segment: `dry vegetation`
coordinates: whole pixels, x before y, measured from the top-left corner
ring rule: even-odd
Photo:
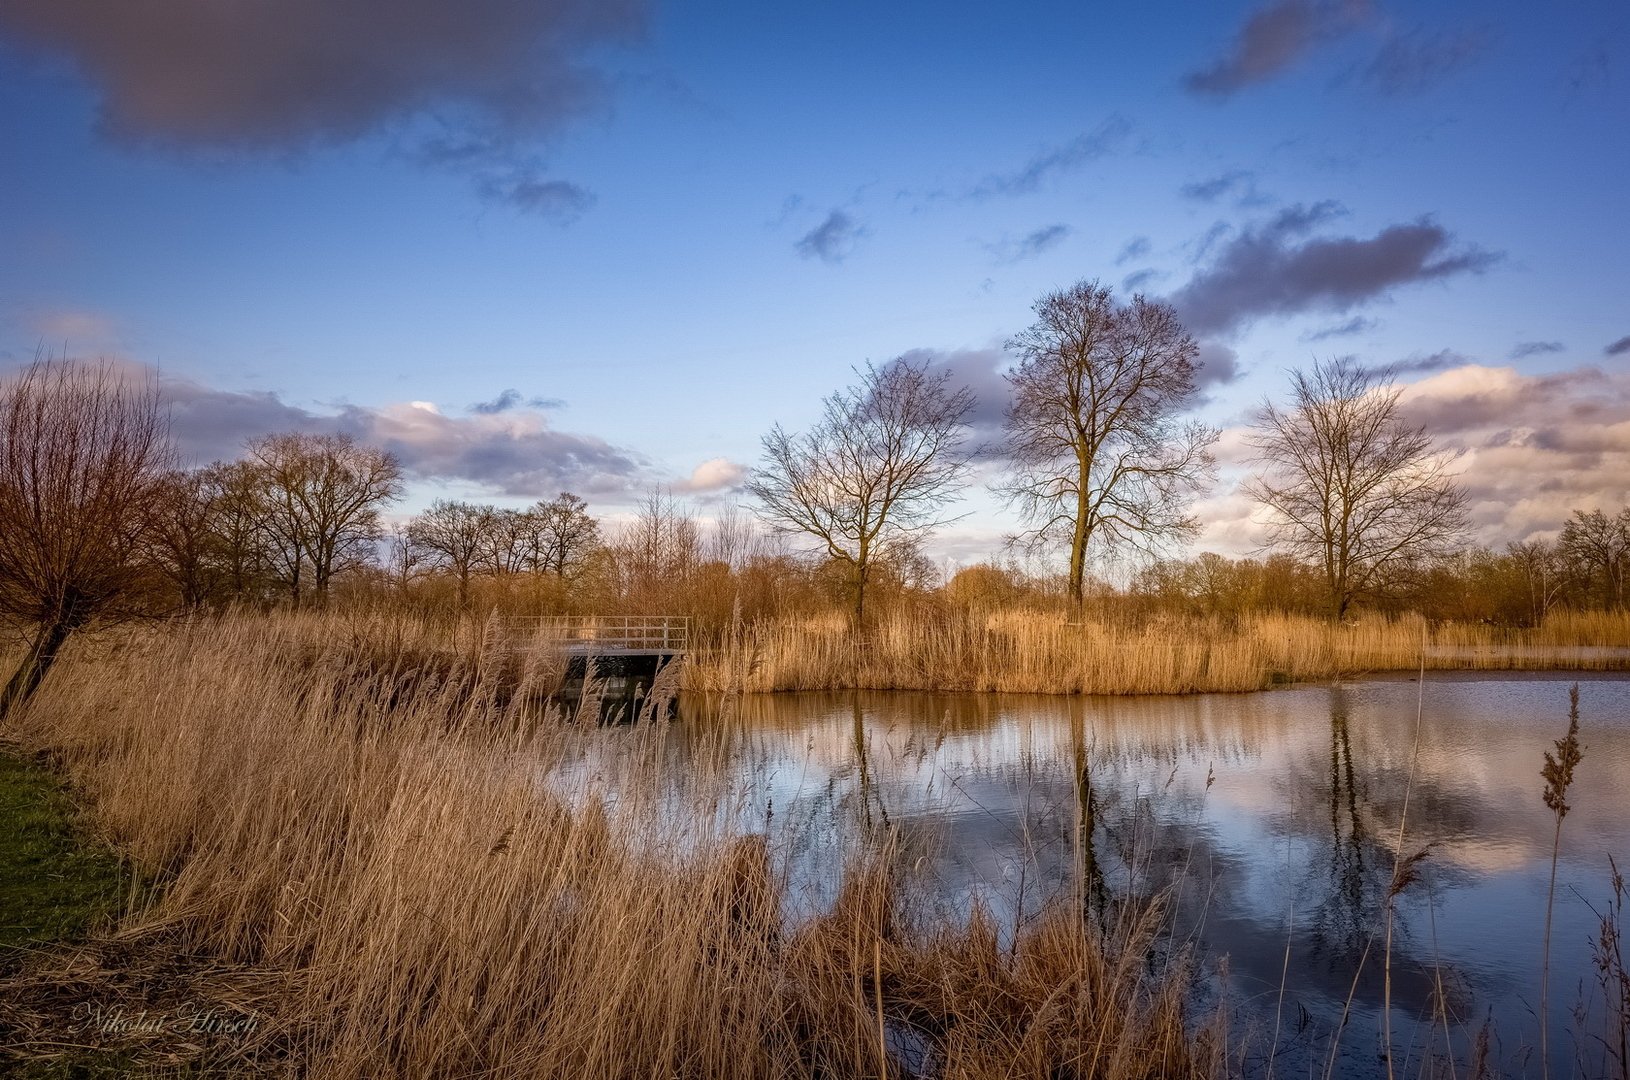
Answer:
[[[0,1044],[15,1062],[112,1047],[128,1069],[177,1063],[327,1076],[908,1076],[1200,1076],[1222,1071],[1221,1041],[1184,1013],[1191,983],[1185,958],[1152,947],[1162,922],[1158,907],[1126,908],[1106,931],[1092,927],[1069,896],[1006,944],[980,914],[952,916],[925,902],[884,836],[844,866],[835,904],[796,918],[779,851],[763,838],[717,827],[736,792],[709,768],[677,781],[656,769],[665,728],[593,729],[550,717],[520,684],[543,677],[496,654],[491,636],[469,626],[449,643],[420,623],[398,618],[284,616],[207,619],[107,636],[69,651],[12,730],[26,750],[51,752],[145,885],[113,935],[96,948],[33,955],[0,992]],[[254,1027],[228,1040],[98,1033],[64,1010],[64,992],[117,994],[129,1010],[165,1011],[190,964],[192,1000],[255,1013]],[[155,957],[148,978],[128,969],[132,957]],[[597,770],[554,768],[593,753]]]
[[[748,692],[834,688],[923,689],[1033,693],[1146,694],[1255,690],[1277,683],[1416,669],[1423,658],[1431,670],[1623,670],[1630,667],[1630,614],[1623,612],[1557,612],[1530,629],[1459,623],[1428,625],[1421,618],[1376,616],[1344,625],[1308,616],[1262,614],[1231,618],[1162,617],[1072,624],[1056,612],[951,608],[927,613],[890,612],[866,635],[855,636],[842,617],[768,621],[749,628],[696,656],[687,678],[695,690]]]

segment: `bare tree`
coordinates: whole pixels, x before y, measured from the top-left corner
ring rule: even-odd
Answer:
[[[1623,606],[1626,578],[1630,571],[1630,508],[1626,508],[1611,518],[1598,508],[1589,512],[1575,510],[1561,531],[1556,544],[1560,554],[1580,568],[1585,579],[1593,585],[1599,582],[1604,605],[1609,608]]]
[[[547,573],[563,578],[574,578],[581,572],[588,556],[600,543],[599,523],[587,511],[587,502],[573,494],[563,491],[556,499],[546,502],[540,501],[527,511],[526,534],[527,565],[534,573]]]
[[[370,556],[381,533],[380,508],[401,496],[401,470],[393,456],[379,449],[357,444],[349,435],[280,434],[252,440],[248,449],[263,494],[262,524],[271,539],[276,565],[295,605],[301,602],[308,570],[311,590],[320,603],[326,600],[333,574]]]
[[[1252,442],[1264,471],[1246,483],[1244,490],[1270,510],[1269,541],[1322,568],[1331,614],[1340,620],[1357,597],[1392,585],[1399,574],[1427,558],[1445,553],[1462,541],[1467,525],[1466,496],[1451,474],[1455,455],[1437,451],[1425,429],[1409,426],[1398,414],[1399,389],[1388,372],[1366,368],[1349,358],[1316,363],[1310,372],[1293,372],[1290,403],[1285,408],[1266,401],[1258,413]]]
[[[172,454],[155,384],[127,382],[106,366],[92,367],[65,361],[37,360],[0,389],[0,613],[33,625],[32,639],[17,670],[0,693],[0,718],[31,698],[71,635],[93,621],[141,612],[147,567],[144,555],[145,508],[160,492]]]
[[[271,565],[270,534],[264,515],[264,496],[255,467],[248,461],[217,462],[202,470],[205,497],[210,507],[209,538],[213,557],[218,565],[221,589],[234,602],[264,599]]]
[[[1167,541],[1191,535],[1197,525],[1188,511],[1190,497],[1214,474],[1210,447],[1218,437],[1216,429],[1181,418],[1194,399],[1197,347],[1170,306],[1135,296],[1129,305],[1116,304],[1109,288],[1092,281],[1046,295],[1035,306],[1036,322],[1008,343],[1021,360],[1007,377],[1013,394],[1006,420],[1008,477],[996,489],[1023,513],[1031,543],[1068,545],[1069,598],[1078,606],[1083,600],[1087,566],[1096,542],[1154,551]]]
[[[863,623],[867,584],[875,563],[892,546],[920,538],[943,522],[942,509],[957,496],[971,456],[964,445],[965,423],[975,401],[969,389],[951,387],[949,371],[929,372],[927,362],[902,357],[882,366],[866,365],[858,384],[827,397],[821,418],[809,431],[797,436],[777,425],[763,439],[764,460],[747,485],[767,523],[780,531],[807,533],[849,571],[855,626]]]
[[[490,543],[492,508],[459,501],[436,500],[428,510],[414,518],[407,526],[405,536],[419,562],[445,570],[453,575],[457,583],[457,600],[460,608],[467,606],[471,576],[483,565]]]
[[[171,471],[154,490],[154,498],[142,510],[147,514],[149,555],[174,587],[183,608],[193,610],[203,607],[212,595],[216,574],[214,528],[215,520],[215,493],[207,470]]]

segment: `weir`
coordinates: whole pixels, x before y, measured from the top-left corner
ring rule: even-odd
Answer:
[[[505,630],[527,648],[550,648],[567,656],[565,681],[553,700],[571,714],[584,704],[585,695],[598,695],[598,713],[603,722],[633,721],[645,715],[654,689],[659,696],[655,706],[661,717],[669,717],[675,708],[679,671],[689,648],[690,618],[686,616],[640,615],[510,617],[505,620]]]

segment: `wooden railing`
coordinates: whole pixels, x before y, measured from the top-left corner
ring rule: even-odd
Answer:
[[[505,628],[513,634],[529,636],[537,640],[574,651],[615,652],[636,651],[685,652],[689,644],[690,618],[685,616],[632,615],[628,616],[518,616],[504,619]]]

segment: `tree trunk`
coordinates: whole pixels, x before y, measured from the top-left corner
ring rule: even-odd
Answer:
[[[863,628],[865,613],[865,595],[867,582],[869,574],[869,566],[857,561],[855,569],[855,590],[854,629],[857,633]]]
[[[12,711],[25,705],[39,687],[71,632],[71,625],[67,620],[60,619],[41,627],[19,666],[0,694],[0,720],[6,719]]]
[[[1078,502],[1074,523],[1069,564],[1069,596],[1078,617],[1084,604],[1085,558],[1090,537],[1089,514],[1086,492],[1087,471],[1083,465],[1079,479]]]

